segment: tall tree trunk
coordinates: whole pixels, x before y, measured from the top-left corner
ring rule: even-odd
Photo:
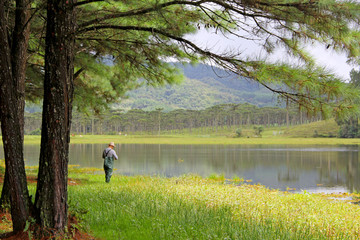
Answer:
[[[25,73],[27,58],[27,52],[29,33],[30,0],[16,0],[15,23],[11,41],[8,34],[9,28],[8,24],[9,22],[5,15],[6,0],[0,0],[0,92],[0,110],[2,135],[5,157],[6,173],[2,195],[2,202],[6,202],[10,196],[11,212],[13,224],[13,231],[16,232],[23,230],[31,212],[31,201],[28,193],[23,153],[24,118],[25,92]]]
[[[38,180],[35,202],[38,223],[44,228],[52,228],[59,232],[63,232],[67,224],[67,215],[68,211],[67,196],[68,159],[70,136],[70,130],[72,110],[74,64],[73,66],[74,49],[75,14],[72,0],[48,0],[47,11],[47,21],[45,59],[45,70],[43,112],[41,144]]]
[[[29,21],[30,13],[30,0],[16,0],[16,14],[15,25],[12,38],[11,45],[11,59],[12,75],[14,83],[14,88],[17,92],[17,104],[13,106],[17,109],[17,114],[19,118],[19,125],[21,133],[20,137],[22,138],[21,141],[23,144],[24,130],[24,119],[25,97],[25,81],[26,73],[27,51],[28,44],[30,32],[30,25]],[[10,199],[10,194],[9,179],[7,175],[9,171],[6,171],[4,180],[2,193],[1,198],[1,204],[7,204]]]
[[[94,135],[94,126],[95,128],[94,120],[94,116],[92,116],[91,119],[91,135]]]
[[[13,231],[16,232],[23,230],[31,212],[31,202],[27,186],[23,153],[24,131],[24,109],[25,101],[24,96],[25,82],[26,54],[29,36],[29,25],[28,23],[30,11],[30,0],[16,0],[15,25],[11,41],[8,34],[8,20],[5,15],[6,0],[0,0],[0,92],[0,108],[2,137],[4,148],[6,169],[5,174],[4,191],[1,198],[5,201],[10,195],[11,209],[11,213],[13,224]]]
[[[289,127],[289,100],[287,97],[286,104],[286,125],[288,129]]]

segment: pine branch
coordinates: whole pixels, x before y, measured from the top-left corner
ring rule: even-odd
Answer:
[[[205,0],[195,1],[183,1],[179,0],[181,1],[173,1],[153,6],[153,7],[143,9],[139,9],[131,10],[126,12],[122,12],[113,14],[106,15],[106,16],[94,19],[83,23],[79,25],[79,28],[83,28],[94,24],[100,23],[105,20],[118,18],[132,16],[141,15],[156,11],[163,8],[174,5],[191,5],[198,6],[204,2],[206,2]]]
[[[152,12],[157,11],[164,8],[175,5],[182,5],[189,6],[200,7],[204,4],[214,3],[219,6],[223,7],[229,11],[232,11],[245,17],[262,17],[275,20],[279,20],[279,16],[271,16],[266,13],[265,15],[263,11],[259,12],[255,12],[253,8],[251,13],[245,11],[246,4],[239,3],[233,4],[235,5],[228,4],[224,1],[205,0],[193,1],[184,1],[178,0],[180,1],[173,1],[153,6],[153,7],[141,9],[136,9],[125,12],[110,14],[85,22],[79,25],[79,29],[84,28],[94,24],[98,24],[106,20],[119,18],[132,16],[143,15]],[[102,0],[88,0],[91,1],[104,1]]]
[[[95,26],[83,29],[78,32],[78,34],[103,29],[111,29],[129,31],[141,31],[148,32],[154,34],[158,34],[186,45],[186,46],[191,48],[195,52],[207,57],[217,62],[222,61],[226,62],[234,66],[232,71],[238,71],[236,70],[239,66],[238,62],[239,63],[245,64],[244,60],[234,59],[234,56],[227,57],[216,54],[210,51],[205,50],[199,47],[192,42],[186,39],[179,36],[174,35],[166,31],[155,28],[148,27],[130,26],[107,25],[98,25],[100,26]]]
[[[80,6],[91,3],[96,2],[102,2],[105,0],[88,0],[84,1],[78,2],[73,5],[75,7]]]
[[[75,73],[74,74],[73,78],[74,80],[78,78],[80,75],[85,69],[86,68],[82,68],[80,69]]]

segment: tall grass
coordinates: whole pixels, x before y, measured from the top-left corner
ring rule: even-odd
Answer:
[[[358,239],[360,235],[360,207],[342,202],[338,202],[318,196],[306,194],[290,194],[268,189],[262,186],[236,185],[226,184],[220,179],[214,180],[191,176],[170,179],[140,176],[134,177],[113,176],[110,184],[106,184],[102,175],[92,175],[83,185],[69,186],[69,195],[70,205],[73,212],[86,210],[87,212],[83,217],[85,226],[89,228],[94,236],[103,239]]]

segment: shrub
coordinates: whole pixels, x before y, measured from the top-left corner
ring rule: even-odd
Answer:
[[[109,131],[111,132],[107,132],[104,134],[109,135],[118,135],[119,133],[115,131]]]
[[[255,135],[259,137],[261,137],[261,135],[264,130],[263,126],[255,126],[253,127],[255,131]]]
[[[29,135],[41,135],[41,130],[42,129],[38,128],[34,130],[29,133]]]
[[[356,138],[360,137],[360,131],[358,121],[359,120],[355,119],[351,118],[351,119],[344,121],[338,121],[339,126],[340,124],[339,137],[342,138]]]
[[[239,127],[238,129],[236,129],[235,133],[236,135],[234,136],[238,138],[242,136],[242,131]]]
[[[314,135],[313,136],[314,138],[319,137],[318,131],[316,130],[314,130]]]

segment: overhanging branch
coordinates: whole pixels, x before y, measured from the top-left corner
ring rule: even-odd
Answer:
[[[160,9],[170,6],[175,5],[188,5],[199,6],[204,2],[208,2],[205,0],[201,0],[199,1],[173,1],[153,6],[154,7],[140,9],[130,10],[130,11],[111,14],[91,20],[83,23],[79,25],[79,28],[83,28],[94,24],[100,23],[105,20],[118,18],[132,16],[141,15],[152,12],[157,11]],[[88,0],[91,1],[97,1],[97,0]],[[103,0],[99,0],[98,1],[102,1]]]
[[[75,7],[91,3],[96,2],[102,2],[105,0],[85,0],[87,1],[83,1],[75,3],[74,6]]]
[[[182,37],[174,35],[164,30],[149,27],[131,26],[106,25],[105,25],[98,26],[94,26],[79,30],[78,34],[104,29],[112,29],[126,31],[141,31],[148,32],[154,35],[161,35],[185,45],[190,48],[196,53],[200,54],[219,63],[221,61],[228,64],[232,65],[232,69],[227,68],[231,71],[238,73],[240,67],[239,63],[244,64],[246,63],[239,59],[235,59],[233,56],[231,57],[222,56],[201,48],[192,42]],[[244,73],[247,70],[243,68],[241,69]]]
[[[75,73],[74,74],[73,78],[74,80],[78,78],[80,75],[85,69],[86,68],[82,68],[80,69]]]

